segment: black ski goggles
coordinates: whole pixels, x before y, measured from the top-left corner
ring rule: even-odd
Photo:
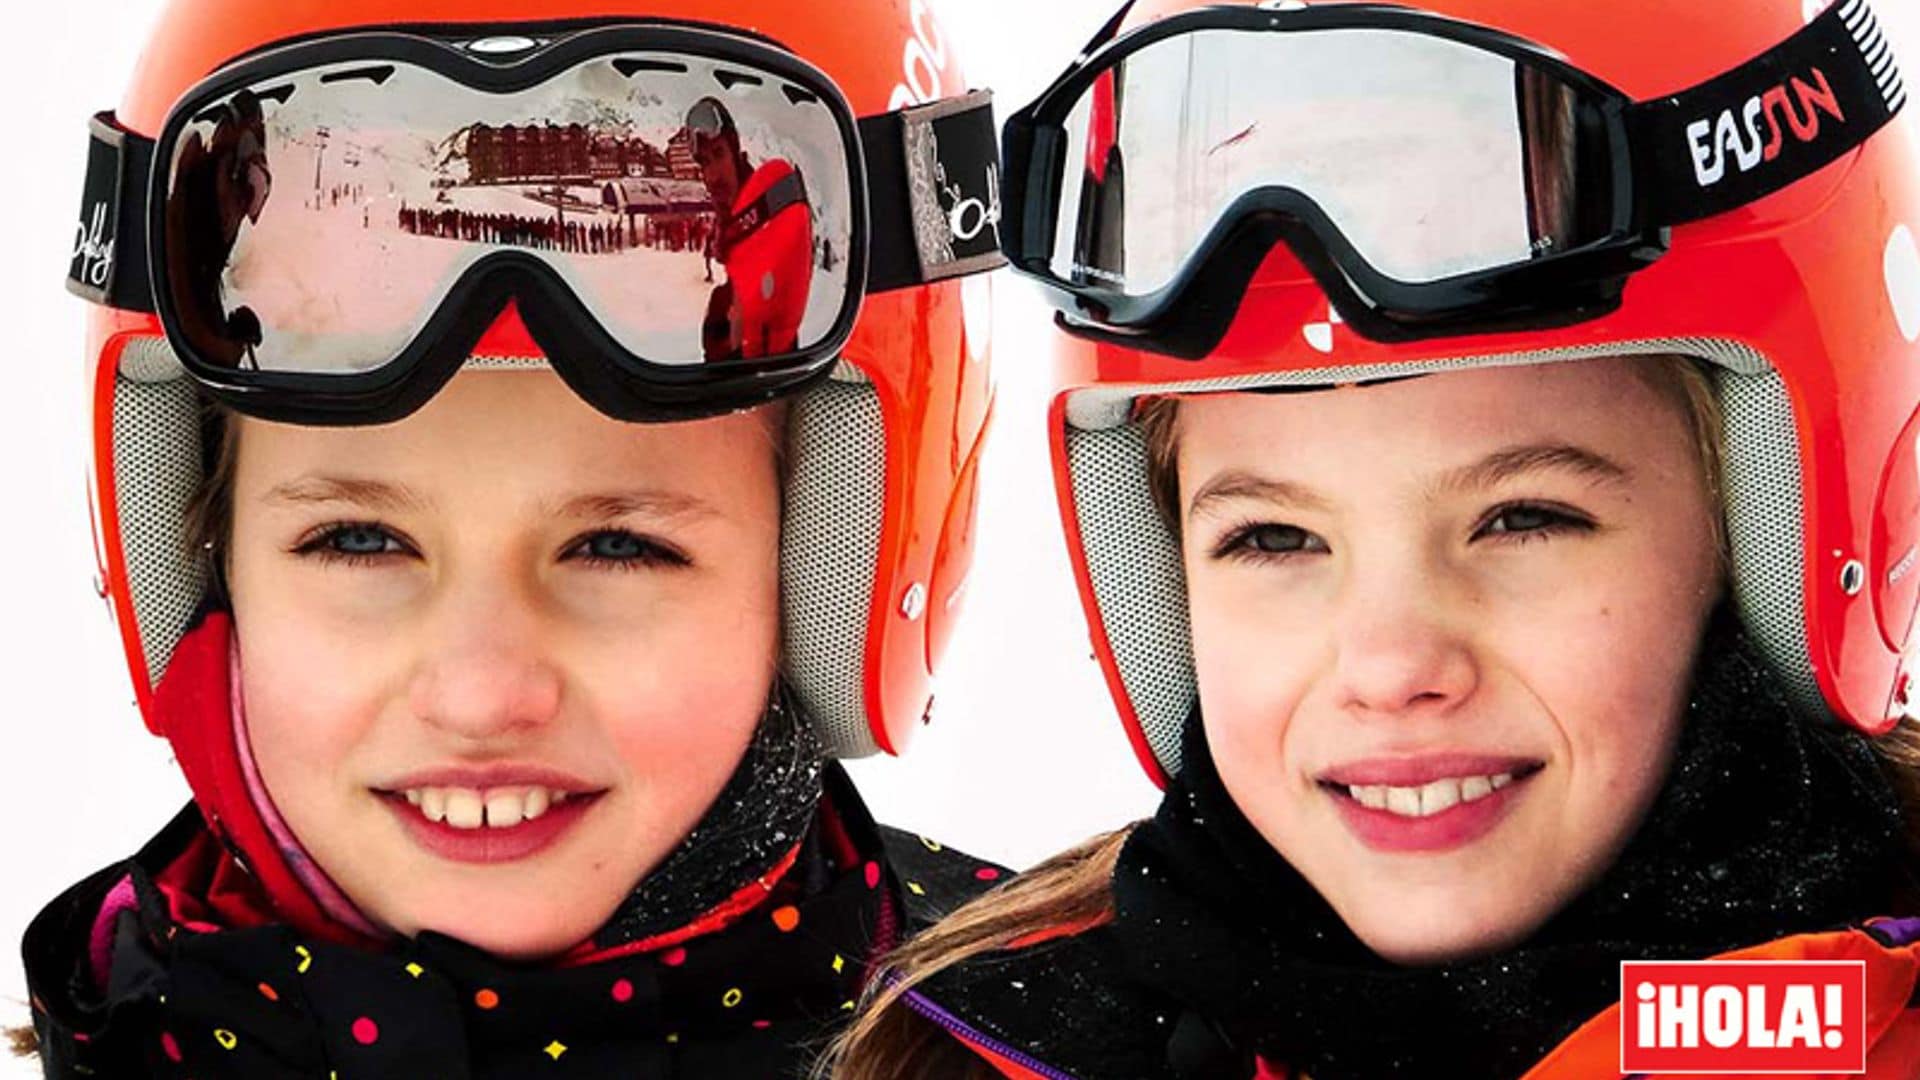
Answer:
[[[1864,0],[1842,0],[1781,45],[1737,69],[1685,92],[1639,103],[1538,46],[1494,30],[1411,9],[1359,3],[1275,10],[1276,5],[1210,7],[1169,17],[1115,38],[1125,7],[1053,86],[1004,125],[1005,251],[1016,269],[1052,287],[1068,328],[1180,357],[1204,356],[1225,334],[1247,281],[1275,243],[1287,243],[1356,331],[1380,341],[1567,325],[1616,310],[1628,277],[1666,253],[1669,227],[1734,209],[1787,186],[1857,147],[1899,112],[1906,94],[1889,46]]]
[[[98,117],[69,287],[100,304],[155,312],[186,369],[212,396],[252,416],[305,423],[356,424],[392,421],[425,403],[464,362],[501,311],[512,303],[551,364],[590,404],[620,419],[671,421],[761,404],[824,378],[851,335],[864,296],[1002,266],[996,229],[975,230],[973,205],[995,197],[996,139],[987,92],[859,120],[830,78],[781,47],[704,26],[623,23],[552,31],[490,27],[480,34],[354,32],[277,47],[225,67],[182,98],[152,141]],[[944,187],[909,179],[950,176]]]

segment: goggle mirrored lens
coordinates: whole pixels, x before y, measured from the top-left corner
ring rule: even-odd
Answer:
[[[1238,199],[1258,190],[1287,190],[1309,199],[1374,270],[1401,283],[1423,283],[1520,263],[1585,244],[1579,201],[1610,195],[1581,173],[1581,93],[1554,75],[1462,42],[1415,33],[1364,28],[1289,32],[1205,29],[1149,42],[1096,77],[1065,117],[1066,151],[1050,269],[1061,280],[1145,297],[1170,284]]]
[[[556,273],[622,347],[650,364],[689,365],[751,361],[814,348],[830,334],[849,298],[848,259],[854,233],[850,153],[834,112],[820,95],[777,74],[704,56],[635,51],[592,59],[525,90],[503,94],[477,90],[422,66],[393,62],[335,64],[257,83],[199,111],[174,140],[166,200],[166,283],[179,327],[208,363],[291,374],[357,374],[386,366],[413,341],[459,279],[482,260],[506,250],[532,254]]]

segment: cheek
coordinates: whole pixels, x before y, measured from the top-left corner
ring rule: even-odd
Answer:
[[[302,818],[306,808],[336,785],[357,775],[353,765],[370,748],[388,681],[374,656],[334,654],[334,637],[302,625],[291,615],[271,616],[236,610],[243,698],[250,748],[266,785],[289,817]]]
[[[1204,724],[1222,779],[1253,818],[1264,818],[1263,804],[1283,802],[1287,788],[1280,786],[1296,734],[1293,723],[1311,682],[1311,666],[1321,650],[1312,637],[1312,619],[1298,619],[1297,606],[1266,594],[1260,584],[1216,566],[1188,565],[1190,613],[1195,668]]]
[[[757,570],[770,562],[735,564],[752,569],[711,578],[654,610],[645,627],[630,635],[611,635],[596,644],[590,637],[578,643],[577,686],[593,712],[606,718],[607,733],[628,773],[665,787],[701,787],[716,768],[730,770],[762,715],[777,670],[779,630],[777,577]]]

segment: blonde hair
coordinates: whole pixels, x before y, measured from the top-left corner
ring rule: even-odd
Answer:
[[[1134,825],[1058,855],[959,910],[888,957],[884,976],[869,987],[855,1022],[835,1040],[813,1074],[816,1080],[915,1080],[922,1077],[982,1080],[1000,1075],[934,1024],[913,1012],[903,999],[908,991],[943,971],[988,952],[1014,947],[1041,933],[1094,926],[1112,918],[1111,878],[1121,850]],[[1650,385],[1687,411],[1712,506],[1722,506],[1724,417],[1710,375],[1698,362],[1672,356],[1636,368]],[[1176,537],[1180,530],[1178,479],[1179,398],[1160,397],[1143,400],[1135,415],[1147,442],[1149,479],[1155,499]],[[1888,780],[1900,799],[1907,825],[1907,843],[1914,857],[1920,859],[1920,725],[1905,719],[1893,731],[1873,742]],[[1724,571],[1729,561],[1723,515],[1715,513],[1715,533]],[[1920,901],[1920,895],[1898,897],[1903,907]]]

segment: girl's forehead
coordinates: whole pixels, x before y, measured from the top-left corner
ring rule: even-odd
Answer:
[[[1486,368],[1436,373],[1378,384],[1289,393],[1245,392],[1197,395],[1182,400],[1180,432],[1183,442],[1205,442],[1212,434],[1232,443],[1256,436],[1266,444],[1337,452],[1351,446],[1445,445],[1514,438],[1528,432],[1587,431],[1599,436],[1643,430],[1677,414],[1676,397],[1658,392],[1644,365],[1667,362],[1634,358]]]

